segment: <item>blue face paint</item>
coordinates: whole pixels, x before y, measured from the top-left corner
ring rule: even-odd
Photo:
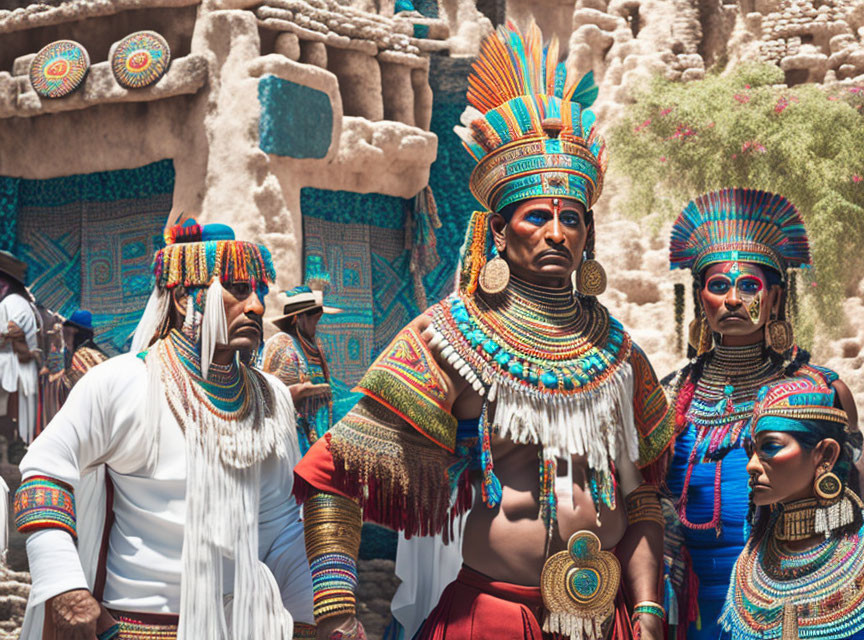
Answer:
[[[777,455],[784,447],[784,445],[778,442],[769,440],[759,445],[757,452],[758,456],[763,459],[770,459]]]

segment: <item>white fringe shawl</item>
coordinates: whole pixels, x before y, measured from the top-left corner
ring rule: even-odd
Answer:
[[[617,460],[622,453],[632,462],[638,459],[638,436],[635,425],[632,402],[633,396],[633,373],[629,362],[622,362],[604,383],[592,390],[566,395],[527,389],[522,385],[487,370],[483,378],[493,380],[488,396],[489,402],[495,402],[494,422],[499,435],[520,444],[535,444],[543,447],[545,458],[568,458],[573,455],[586,456],[590,469],[599,472],[610,472],[609,460]]]
[[[254,394],[253,407],[242,420],[229,420],[215,415],[196,399],[190,386],[196,384],[188,375],[182,376],[182,384],[175,383],[164,365],[166,345],[162,340],[149,353],[146,361],[150,373],[148,385],[158,382],[159,390],[149,389],[150,394],[164,395],[185,433],[187,466],[186,511],[182,559],[183,565],[178,640],[228,640],[291,639],[293,634],[293,619],[282,603],[279,587],[267,566],[258,560],[258,523],[261,462],[273,453],[286,463],[293,453],[299,459],[294,441],[285,434],[295,423],[293,407],[279,394],[270,394],[275,403],[271,416],[264,417],[266,381],[249,370],[242,372],[247,376],[248,392]],[[223,600],[223,559],[234,560],[235,572],[231,616],[226,616]]]

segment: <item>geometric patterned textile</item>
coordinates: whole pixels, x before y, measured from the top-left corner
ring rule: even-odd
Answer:
[[[0,176],[0,250],[10,251],[14,251],[17,225],[18,193],[20,180],[17,178],[11,178]]]
[[[361,395],[350,392],[380,352],[404,325],[423,310],[417,307],[409,268],[410,254],[405,248],[404,211],[406,200],[375,194],[361,194],[305,188],[301,191],[304,257],[306,265],[310,256],[324,256],[323,267],[331,276],[331,291],[327,296],[328,304],[344,309],[344,313],[322,316],[318,331],[330,364],[334,400],[333,417],[334,423],[347,413]],[[453,131],[466,105],[467,78],[472,58],[431,58],[429,81],[435,95],[430,130],[438,135],[438,156],[431,168],[429,183],[435,198],[442,227],[435,231],[439,263],[423,280],[429,306],[452,292],[460,247],[470,215],[480,206],[469,190],[469,177],[475,163]],[[362,559],[384,558],[395,559],[396,535],[393,531],[367,523],[363,527],[360,555]],[[437,4],[432,0],[415,0],[415,7],[425,15],[437,16]]]
[[[310,256],[323,257],[323,269],[331,275],[331,288],[327,303],[343,309],[343,313],[322,316],[318,331],[329,360],[334,398],[334,422],[339,420],[358,398],[349,390],[357,383],[380,352],[406,324],[424,310],[417,306],[410,269],[410,254],[405,241],[405,211],[410,201],[389,196],[305,188],[301,192],[301,209],[303,216],[304,263],[308,265]],[[429,183],[435,197],[442,227],[436,231],[439,264],[423,278],[428,305],[437,302],[452,291],[459,251],[469,216],[479,205],[468,189],[468,178],[475,164],[452,129],[465,107],[465,94],[471,59],[434,58],[430,73],[430,83],[436,91],[430,130],[439,136],[438,158],[431,168]]]
[[[377,194],[360,194],[304,188],[301,192],[301,209],[303,213],[304,261],[307,265],[313,256],[321,261],[323,270],[331,276],[331,289],[327,296],[328,303],[343,310],[340,314],[323,316],[319,326],[318,334],[324,345],[331,368],[331,375],[349,387],[357,383],[377,354],[403,326],[418,314],[411,277],[408,268],[409,253],[405,248],[405,235],[402,227],[406,200]]]
[[[154,252],[164,245],[162,233],[172,202],[174,172],[172,160],[163,160],[140,168],[71,176],[44,180],[19,180],[16,254],[28,264],[28,284],[38,303],[67,317],[79,307],[92,311],[96,343],[111,355],[120,353],[139,319],[152,287],[150,268]]]

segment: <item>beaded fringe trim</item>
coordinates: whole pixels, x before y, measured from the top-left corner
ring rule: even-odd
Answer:
[[[569,396],[556,396],[518,386],[500,379],[492,384],[489,393],[489,402],[496,402],[494,422],[498,429],[498,434],[520,444],[540,444],[544,449],[544,457],[568,458],[573,455],[585,455],[592,470],[601,473],[610,473],[610,462],[618,459],[619,447],[623,447],[623,452],[632,462],[638,459],[638,437],[635,426],[632,404],[633,388],[633,373],[629,363],[622,363],[605,384],[591,391]]]
[[[603,637],[603,626],[605,619],[598,616],[589,616],[583,617],[572,614],[556,612],[557,613],[547,612],[542,629],[546,633],[558,634],[573,640],[593,640]]]

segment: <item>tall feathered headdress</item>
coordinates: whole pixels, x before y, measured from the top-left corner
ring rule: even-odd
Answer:
[[[739,261],[756,263],[773,269],[785,277],[786,269],[811,265],[809,244],[804,223],[797,209],[783,196],[753,189],[739,188],[728,188],[699,196],[685,207],[673,226],[670,244],[670,269],[690,269],[697,275],[706,267],[719,262]]]
[[[524,38],[515,25],[509,23],[485,40],[469,79],[468,100],[471,106],[467,107],[461,118],[463,127],[454,127],[467,150],[478,163],[471,176],[470,187],[476,198],[491,211],[498,211],[512,203],[533,197],[554,196],[576,199],[589,210],[600,195],[606,164],[606,146],[595,130],[595,115],[588,109],[597,97],[598,90],[591,71],[579,81],[558,61],[559,47],[555,37],[544,49],[540,29],[533,22]]]

